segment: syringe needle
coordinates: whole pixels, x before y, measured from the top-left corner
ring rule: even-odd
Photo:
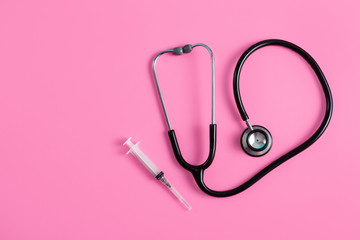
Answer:
[[[174,187],[171,187],[169,188],[172,193],[176,196],[183,205],[184,206],[188,209],[186,210],[191,210],[192,208],[184,198],[179,193]]]
[[[173,194],[183,205],[184,206],[188,209],[186,210],[191,210],[192,208],[186,201],[182,196],[169,182],[163,175],[159,180],[166,186],[168,187],[168,188]]]

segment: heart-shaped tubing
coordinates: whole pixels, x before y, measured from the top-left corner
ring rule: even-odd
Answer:
[[[294,44],[283,40],[273,39],[269,39],[256,43],[246,50],[239,59],[235,68],[233,83],[234,96],[240,115],[244,121],[248,120],[248,115],[247,115],[240,96],[239,82],[240,72],[245,60],[255,51],[265,46],[274,45],[282,46],[290,49],[302,56],[310,65],[316,74],[321,84],[326,100],[326,110],[323,121],[317,130],[306,141],[274,161],[261,170],[248,180],[237,187],[226,191],[215,191],[206,186],[204,182],[204,170],[209,167],[215,154],[216,144],[216,124],[210,124],[210,148],[209,159],[203,164],[198,166],[194,166],[186,162],[182,156],[176,137],[175,131],[171,129],[168,133],[176,159],[183,167],[192,173],[195,180],[200,189],[207,194],[216,197],[227,197],[232,196],[246,190],[270,172],[280,165],[312,145],[323,133],[327,127],[331,119],[333,104],[331,91],[324,75],[317,63],[305,50]]]

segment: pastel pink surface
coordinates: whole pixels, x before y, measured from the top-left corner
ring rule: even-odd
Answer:
[[[360,219],[360,164],[358,146],[360,113],[359,109],[360,73],[359,69],[360,33],[359,1],[193,1],[0,1],[0,240],[37,239],[312,239],[360,239],[359,223]],[[214,50],[216,65],[216,122],[218,126],[218,147],[213,165],[206,171],[205,182],[213,189],[224,190],[239,185],[264,166],[302,142],[316,130],[324,114],[324,100],[320,85],[311,69],[299,56],[283,48],[271,47],[260,50],[250,57],[241,75],[241,94],[252,123],[266,126],[273,134],[274,144],[269,154],[261,158],[251,158],[242,151],[238,141],[245,127],[237,111],[232,92],[232,75],[237,60],[245,49],[254,43],[268,38],[278,38],[294,42],[309,52],[318,62],[327,78],[334,97],[334,113],[329,127],[318,142],[271,173],[247,191],[233,197],[220,199],[207,196],[197,188],[191,175],[180,167],[173,156],[167,136],[167,130],[151,70],[152,59],[160,51],[187,44],[201,42],[209,45]],[[208,128],[211,118],[211,74],[208,54],[202,49],[195,49],[192,54],[179,57],[165,56],[158,61],[159,79],[171,120],[184,156],[191,163],[200,164],[208,154]],[[125,155],[126,149],[120,145],[131,135],[134,141],[141,141],[140,147],[165,173],[168,178],[193,207],[188,213],[133,157]]]

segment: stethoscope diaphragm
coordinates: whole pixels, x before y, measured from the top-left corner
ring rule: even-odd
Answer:
[[[271,135],[269,131],[264,127],[257,125],[255,125],[251,127],[253,128],[247,128],[243,133],[240,140],[240,143],[243,149],[248,155],[256,157],[262,156],[266,154],[271,149],[273,140]]]

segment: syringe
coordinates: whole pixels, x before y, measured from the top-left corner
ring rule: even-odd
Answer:
[[[139,142],[135,143],[134,145],[131,141],[131,137],[125,141],[123,145],[127,145],[130,149],[127,153],[128,154],[130,153],[136,157],[152,174],[155,178],[163,183],[176,197],[188,210],[191,210],[191,207],[180,194],[169,182],[164,176],[164,173],[143,153],[138,146]]]

